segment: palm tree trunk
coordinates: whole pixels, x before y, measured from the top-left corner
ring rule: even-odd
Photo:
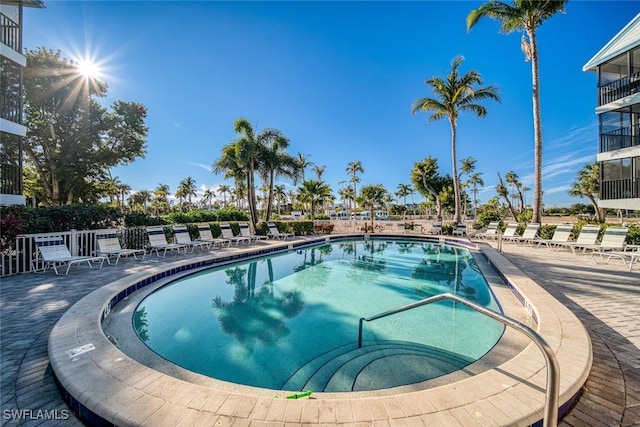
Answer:
[[[539,62],[536,37],[535,31],[527,30],[531,50],[532,72],[532,92],[534,131],[534,197],[532,223],[541,223],[542,215],[542,131],[540,107],[539,70]]]
[[[452,171],[454,184],[454,197],[455,201],[454,220],[456,224],[460,222],[460,192],[458,176],[457,168],[456,143],[456,122],[455,118],[450,117],[451,133],[452,137],[451,144]]]
[[[274,174],[274,170],[271,170],[270,176],[269,189],[267,201],[266,219],[267,223],[270,219],[271,212],[272,208],[273,198]]]

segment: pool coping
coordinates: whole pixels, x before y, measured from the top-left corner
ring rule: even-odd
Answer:
[[[191,425],[196,420],[210,424],[217,422],[263,423],[296,425],[386,422],[419,420],[425,424],[466,425],[531,425],[541,420],[543,414],[546,373],[544,358],[536,346],[531,344],[510,360],[495,368],[461,381],[424,390],[394,395],[358,397],[316,394],[310,399],[294,400],[239,392],[236,387],[232,391],[197,385],[160,373],[133,360],[116,348],[102,332],[101,322],[115,304],[134,290],[169,276],[165,271],[180,272],[224,262],[231,262],[272,252],[293,249],[325,241],[363,236],[361,234],[344,234],[282,242],[256,251],[181,260],[118,280],[102,287],[81,299],[65,313],[53,329],[49,338],[49,359],[64,398],[80,417],[91,423],[123,426],[134,425]],[[591,343],[587,332],[575,315],[493,249],[483,246],[480,251],[496,269],[537,324],[536,330],[556,353],[560,368],[560,405],[571,403],[579,393],[589,374],[592,360]],[[477,248],[476,242],[443,236],[431,237],[386,233],[374,237],[412,238],[456,244]]]

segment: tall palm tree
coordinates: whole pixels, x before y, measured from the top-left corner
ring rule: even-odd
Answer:
[[[323,174],[326,170],[326,165],[322,165],[322,166],[315,165],[312,169],[316,174],[317,175],[317,179],[318,181],[322,181],[322,176]]]
[[[306,168],[315,164],[308,160],[309,155],[303,155],[302,153],[298,153],[298,173],[294,181],[294,185],[297,185],[298,181],[303,183],[305,180],[305,172]]]
[[[186,199],[190,210],[192,207],[192,197],[196,197],[196,184],[194,179],[190,177],[187,177],[180,182],[178,187],[178,191],[182,196],[182,197]]]
[[[257,168],[261,179],[268,184],[268,188],[266,200],[266,210],[265,219],[267,222],[270,220],[273,202],[274,180],[277,176],[283,176],[294,179],[298,173],[298,160],[284,151],[289,145],[289,140],[277,130],[271,129],[260,142],[262,151],[259,157]]]
[[[484,182],[482,178],[483,172],[474,172],[470,177],[468,181],[471,184],[474,197],[473,201],[474,213],[474,218],[477,222],[477,200],[478,186],[483,186]]]
[[[120,196],[120,203],[119,201],[120,207],[120,209],[123,213],[124,209],[125,201],[125,196],[131,193],[132,188],[127,184],[122,184],[118,185],[118,192]]]
[[[453,59],[451,70],[445,79],[434,77],[425,81],[436,97],[432,98],[426,97],[418,99],[412,105],[410,113],[414,114],[419,111],[433,113],[427,118],[427,123],[444,118],[448,118],[451,130],[451,147],[452,169],[455,205],[454,220],[457,224],[461,219],[461,202],[459,176],[457,170],[456,137],[458,116],[462,112],[468,111],[475,113],[479,117],[484,117],[487,113],[486,108],[476,103],[486,99],[500,100],[497,87],[491,86],[482,87],[482,77],[476,70],[472,70],[463,75],[459,75],[459,68],[464,59],[460,56]]]
[[[286,203],[287,194],[286,194],[285,190],[285,186],[281,184],[279,184],[274,186],[273,193],[274,191],[273,195],[276,201],[276,207],[278,215],[280,215],[280,210],[281,204]]]
[[[156,214],[168,213],[169,209],[169,202],[168,197],[170,193],[170,187],[165,184],[160,184],[153,190],[154,200],[151,202]]]
[[[495,0],[491,0],[470,12],[467,18],[467,29],[469,30],[478,23],[481,18],[488,17],[500,22],[500,32],[507,34],[517,31],[524,31],[521,40],[521,47],[527,60],[531,60],[532,78],[532,92],[534,135],[534,197],[532,222],[540,224],[542,217],[542,132],[540,104],[539,57],[536,34],[538,27],[547,19],[560,12],[564,12],[567,0],[514,0],[510,3]]]
[[[231,194],[232,190],[230,186],[226,184],[223,184],[219,185],[217,190],[219,194],[223,195],[223,201],[225,207],[227,204],[226,194]]]
[[[346,170],[347,174],[351,175],[350,182],[353,182],[353,187],[354,195],[357,195],[357,182],[360,182],[360,178],[355,174],[360,173],[364,173],[364,170],[361,161],[353,161],[348,164]]]
[[[212,206],[212,202],[216,194],[214,190],[210,188],[208,188],[204,191],[203,198],[203,202],[209,206],[210,210]]]

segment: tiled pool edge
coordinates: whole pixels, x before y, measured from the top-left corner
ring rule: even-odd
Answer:
[[[222,261],[231,262],[248,256],[244,254],[195,260],[183,260],[108,284],[82,299],[65,314],[54,328],[49,338],[49,357],[65,398],[73,409],[86,418],[102,425],[153,425],[153,416],[166,411],[176,417],[229,417],[238,419],[296,423],[332,423],[361,421],[376,420],[381,408],[399,405],[400,411],[382,410],[390,418],[419,418],[426,422],[431,417],[453,417],[466,426],[471,418],[479,425],[486,424],[485,416],[499,424],[530,425],[539,420],[542,413],[540,399],[525,394],[533,386],[544,390],[546,377],[542,357],[534,346],[530,346],[513,360],[501,366],[502,372],[493,371],[453,384],[398,396],[325,400],[321,398],[303,401],[287,401],[207,389],[162,375],[127,358],[106,339],[100,330],[95,329],[117,298],[123,298],[135,289],[168,276],[163,271],[168,267],[175,273],[207,266]],[[590,342],[583,327],[572,314],[527,278],[491,248],[483,248],[483,254],[500,271],[507,284],[520,295],[539,321],[538,331],[556,351],[564,374],[564,363],[572,366],[570,378],[561,377],[561,403],[570,401],[577,396],[589,372],[591,361]],[[323,241],[354,237],[330,235],[311,240],[287,242],[251,254],[251,256],[305,246]],[[76,357],[75,362],[65,352],[91,342],[95,349]],[[206,395],[207,402],[219,402],[201,407],[192,401],[186,402],[185,394]],[[588,346],[588,358],[573,358],[576,349],[584,347]],[[332,408],[335,421],[324,420],[321,408]],[[302,409],[306,406],[316,415],[305,419]],[[563,336],[567,326],[572,329],[572,338]],[[362,406],[369,409],[358,416],[356,408]],[[95,307],[103,307],[98,320]],[[350,408],[351,414],[343,413],[345,404]],[[469,394],[469,399],[463,402],[460,396]],[[105,383],[104,389],[98,390],[96,385]],[[467,246],[476,246],[468,241],[461,241]],[[530,409],[532,399],[539,404]],[[525,382],[515,381],[519,375]],[[291,413],[299,413],[298,421]],[[441,240],[435,236],[427,240]],[[396,237],[421,238],[401,235]],[[174,390],[168,395],[165,389]],[[451,243],[458,239],[446,239]],[[110,390],[118,390],[115,396]],[[559,331],[561,336],[552,336]]]

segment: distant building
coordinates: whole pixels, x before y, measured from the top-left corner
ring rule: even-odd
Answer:
[[[599,121],[599,153],[596,158],[600,166],[600,194],[599,207],[606,208],[640,210],[640,14],[638,14],[590,60],[583,66],[583,71],[595,71],[597,75],[597,85],[598,103],[596,109]]]
[[[23,7],[31,7],[44,8],[44,0],[0,0],[0,205],[21,204],[25,203],[23,191],[22,152],[22,139],[26,134],[26,128],[23,124],[23,69],[26,65],[26,58],[22,53],[22,28]]]

